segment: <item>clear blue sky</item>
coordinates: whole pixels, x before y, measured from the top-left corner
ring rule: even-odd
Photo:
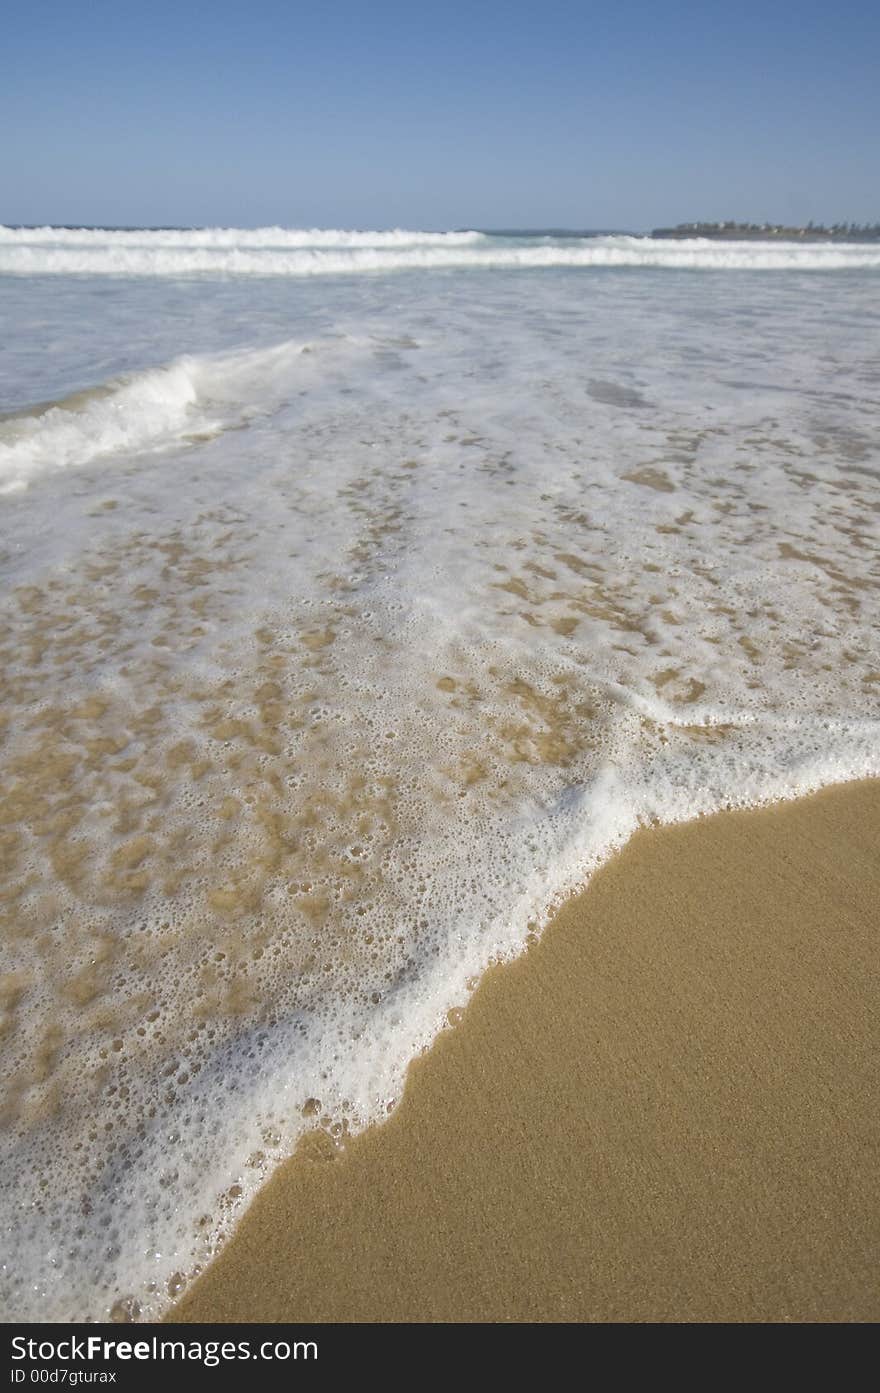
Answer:
[[[880,9],[879,0],[761,0],[602,0],[432,0],[353,0],[151,1],[12,0],[3,20],[0,60],[0,221],[349,226],[558,226],[634,228],[699,217],[791,220],[880,219]]]

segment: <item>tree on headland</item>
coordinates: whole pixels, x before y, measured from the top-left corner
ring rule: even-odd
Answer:
[[[821,223],[817,225],[811,219],[805,226],[797,227],[781,224],[727,221],[721,222],[697,222],[681,223],[673,227],[654,229],[651,235],[657,238],[681,238],[692,237],[753,240],[782,239],[786,240],[805,239],[817,241],[845,241],[866,242],[880,241],[880,222],[860,224],[853,222],[840,221],[827,226]]]

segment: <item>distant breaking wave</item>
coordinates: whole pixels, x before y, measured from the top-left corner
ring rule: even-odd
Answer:
[[[444,269],[524,270],[550,268],[656,268],[676,270],[816,271],[880,269],[880,246],[742,242],[718,244],[704,239],[672,241],[621,235],[584,238],[493,236],[472,231],[443,233],[396,230],[391,232],[267,229],[219,229],[122,231],[0,228],[0,275],[75,275],[137,277],[237,276],[298,277]]]
[[[10,245],[80,247],[205,248],[283,249],[288,248],[332,248],[438,246],[470,245],[486,240],[485,235],[475,231],[436,232],[403,230],[373,231],[333,229],[293,229],[276,226],[250,229],[230,228],[150,229],[112,229],[63,227],[15,228],[0,226],[0,246]]]

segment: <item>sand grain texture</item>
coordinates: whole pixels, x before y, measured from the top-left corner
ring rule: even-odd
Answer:
[[[880,1318],[877,1066],[877,981],[880,890],[880,783],[836,788],[795,804],[640,833],[557,918],[538,945],[515,964],[488,973],[459,1024],[411,1067],[405,1098],[388,1123],[357,1138],[331,1163],[314,1140],[272,1178],[219,1258],[170,1315],[179,1320],[364,1321],[870,1320]]]

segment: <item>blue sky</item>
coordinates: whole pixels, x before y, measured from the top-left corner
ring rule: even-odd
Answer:
[[[295,0],[117,3],[33,0],[7,9],[0,52],[0,221],[345,226],[644,227],[696,217],[790,220],[880,219],[880,9],[875,0],[730,2],[514,0],[300,4]]]

